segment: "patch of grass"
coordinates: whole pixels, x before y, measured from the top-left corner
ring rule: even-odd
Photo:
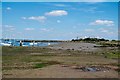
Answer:
[[[48,62],[40,63],[35,64],[34,68],[42,68],[50,65],[61,64],[60,62],[54,61],[46,61]]]
[[[105,54],[105,58],[116,59],[120,58],[119,57],[119,53],[117,52],[109,52]]]
[[[43,63],[38,63],[36,64],[35,64],[34,68],[42,68],[47,66],[47,64]]]
[[[56,61],[47,61],[48,66],[49,65],[60,64],[62,64],[60,62]]]

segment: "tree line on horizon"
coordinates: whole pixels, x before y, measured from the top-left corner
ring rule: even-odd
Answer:
[[[87,42],[92,41],[98,42],[101,41],[110,41],[110,40],[102,38],[101,39],[97,38],[93,38],[87,37],[89,38],[83,38],[85,39],[81,38],[73,39],[70,41],[89,41]],[[111,41],[115,41],[117,40],[113,40]]]

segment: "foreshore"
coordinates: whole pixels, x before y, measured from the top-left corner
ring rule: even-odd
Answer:
[[[77,42],[61,42],[60,44],[52,45],[48,46],[48,48],[55,49],[69,50],[73,50],[84,51],[97,51],[101,49],[94,46],[99,46],[101,45],[97,45],[93,43]]]
[[[117,58],[118,54],[117,49],[102,48],[102,49],[98,47],[93,47],[98,45],[92,43],[74,42],[61,42],[63,43],[48,46],[46,47],[17,47],[13,46],[9,47],[7,46],[3,46],[2,51],[2,57],[3,65],[2,63],[3,75],[2,73],[3,78],[45,78],[117,78],[118,76],[118,72],[116,71],[118,67],[118,63]],[[99,68],[102,70],[93,72],[91,71],[84,71],[83,67],[84,68],[91,69],[92,66],[101,67]],[[117,59],[112,59],[115,58]]]

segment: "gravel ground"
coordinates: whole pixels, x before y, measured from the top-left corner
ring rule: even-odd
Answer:
[[[70,49],[71,50],[75,50],[88,51],[97,51],[101,49],[99,48],[93,47],[95,46],[99,46],[97,45],[92,43],[88,43],[74,42],[64,42],[62,43],[57,45],[53,45],[49,46],[49,48],[56,49],[61,49],[66,50]]]

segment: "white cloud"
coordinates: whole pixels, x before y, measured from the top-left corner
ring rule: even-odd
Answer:
[[[102,37],[99,36],[94,37],[100,39]]]
[[[94,13],[96,11],[97,7],[92,7],[90,8],[86,11]]]
[[[3,25],[2,28],[3,26],[3,30],[10,31],[16,30],[15,29],[15,27],[10,25]]]
[[[100,30],[100,32],[107,34],[113,34],[115,33],[111,31],[111,30],[103,28],[98,29]]]
[[[61,4],[54,4],[54,6],[61,7],[65,7],[69,5]]]
[[[93,29],[85,29],[86,32],[93,32],[95,30]]]
[[[61,23],[61,21],[59,20],[57,20],[57,23]]]
[[[20,17],[25,20],[27,19],[30,20],[35,20],[40,22],[44,22],[47,18],[44,16],[32,16],[30,17]]]
[[[22,17],[23,20],[24,18],[24,20],[28,18],[24,17]]]
[[[45,15],[52,16],[60,16],[67,15],[69,13],[67,11],[63,10],[53,10],[53,11],[45,13]]]
[[[30,31],[34,30],[34,28],[25,28],[25,30]]]
[[[107,0],[83,0],[81,1],[88,2],[103,2]]]
[[[78,28],[76,27],[78,26],[73,26],[74,29]]]
[[[102,13],[106,11],[100,10],[97,8],[99,7],[88,7],[84,8],[76,9],[77,10],[83,11],[89,13]]]
[[[106,30],[101,30],[101,32],[108,33],[110,31]]]
[[[3,27],[9,28],[13,28],[13,26],[9,25],[3,25]]]
[[[5,9],[10,10],[11,10],[11,7],[8,7]]]
[[[97,20],[89,24],[92,25],[102,25],[109,26],[113,26],[114,25],[114,21],[106,20]]]
[[[49,32],[51,30],[46,28],[41,28],[40,30],[42,31]]]
[[[32,17],[28,17],[29,20],[35,20],[40,22],[44,22],[46,19],[46,17],[44,16],[36,16],[38,17],[33,16]]]
[[[97,12],[97,7],[91,7],[87,8],[81,8],[80,10],[85,12],[89,12],[93,13]]]
[[[44,32],[48,32],[53,30],[53,28],[48,29],[50,28],[41,28],[40,30]]]
[[[85,37],[80,37],[83,39],[88,38],[88,36],[83,36]]]

